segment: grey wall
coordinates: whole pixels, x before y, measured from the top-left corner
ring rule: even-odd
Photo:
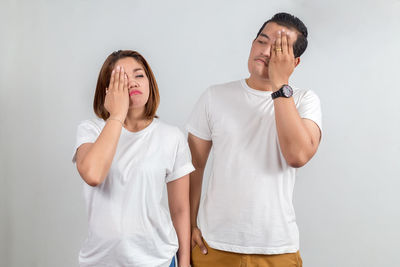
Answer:
[[[303,19],[309,29],[309,46],[290,82],[298,87],[314,89],[322,100],[324,120],[323,142],[318,153],[307,166],[299,170],[295,194],[295,204],[301,236],[301,251],[306,267],[395,266],[400,231],[396,228],[400,223],[400,195],[396,192],[400,186],[399,154],[400,108],[398,101],[400,94],[398,79],[400,11],[400,1],[250,1],[52,1],[16,1],[2,0],[0,4],[0,71],[0,160],[0,201],[0,265],[10,267],[34,266],[41,267],[77,266],[77,254],[86,234],[86,215],[81,194],[81,180],[71,162],[77,122],[94,116],[91,107],[98,72],[107,54],[116,49],[136,49],[147,58],[157,77],[161,93],[160,117],[169,123],[182,126],[199,95],[209,85],[247,77],[247,59],[251,43],[261,24],[279,10],[291,12]]]

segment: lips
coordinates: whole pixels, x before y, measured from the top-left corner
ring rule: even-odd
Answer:
[[[129,94],[130,96],[134,95],[138,95],[142,94],[142,92],[138,90],[132,90]]]
[[[256,58],[255,61],[259,62],[262,63],[260,62],[264,63],[264,65],[268,66],[267,62],[265,62],[267,61],[261,58]]]

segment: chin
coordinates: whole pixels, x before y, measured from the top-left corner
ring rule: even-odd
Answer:
[[[268,77],[268,69],[266,67],[256,66],[250,71],[250,74],[255,77],[263,78],[264,79]]]
[[[145,108],[145,104],[132,103],[129,105],[129,109],[143,109]]]
[[[269,75],[263,72],[257,72],[259,71],[250,73],[251,76],[257,79],[264,80],[269,80]]]

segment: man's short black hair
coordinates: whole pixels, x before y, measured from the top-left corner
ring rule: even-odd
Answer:
[[[299,57],[303,54],[307,47],[308,43],[307,39],[308,33],[307,28],[303,22],[298,18],[290,14],[286,13],[277,13],[270,19],[263,24],[261,28],[257,34],[256,39],[260,35],[266,24],[270,22],[274,22],[282,26],[292,29],[296,30],[298,33],[297,39],[293,46],[294,54],[295,57]]]

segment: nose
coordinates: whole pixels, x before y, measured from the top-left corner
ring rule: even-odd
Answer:
[[[137,80],[136,80],[132,77],[128,76],[128,87],[129,89],[134,88],[140,87],[138,86],[141,84],[139,84]]]
[[[270,57],[271,49],[271,45],[266,45],[261,51],[261,55],[268,58]]]

